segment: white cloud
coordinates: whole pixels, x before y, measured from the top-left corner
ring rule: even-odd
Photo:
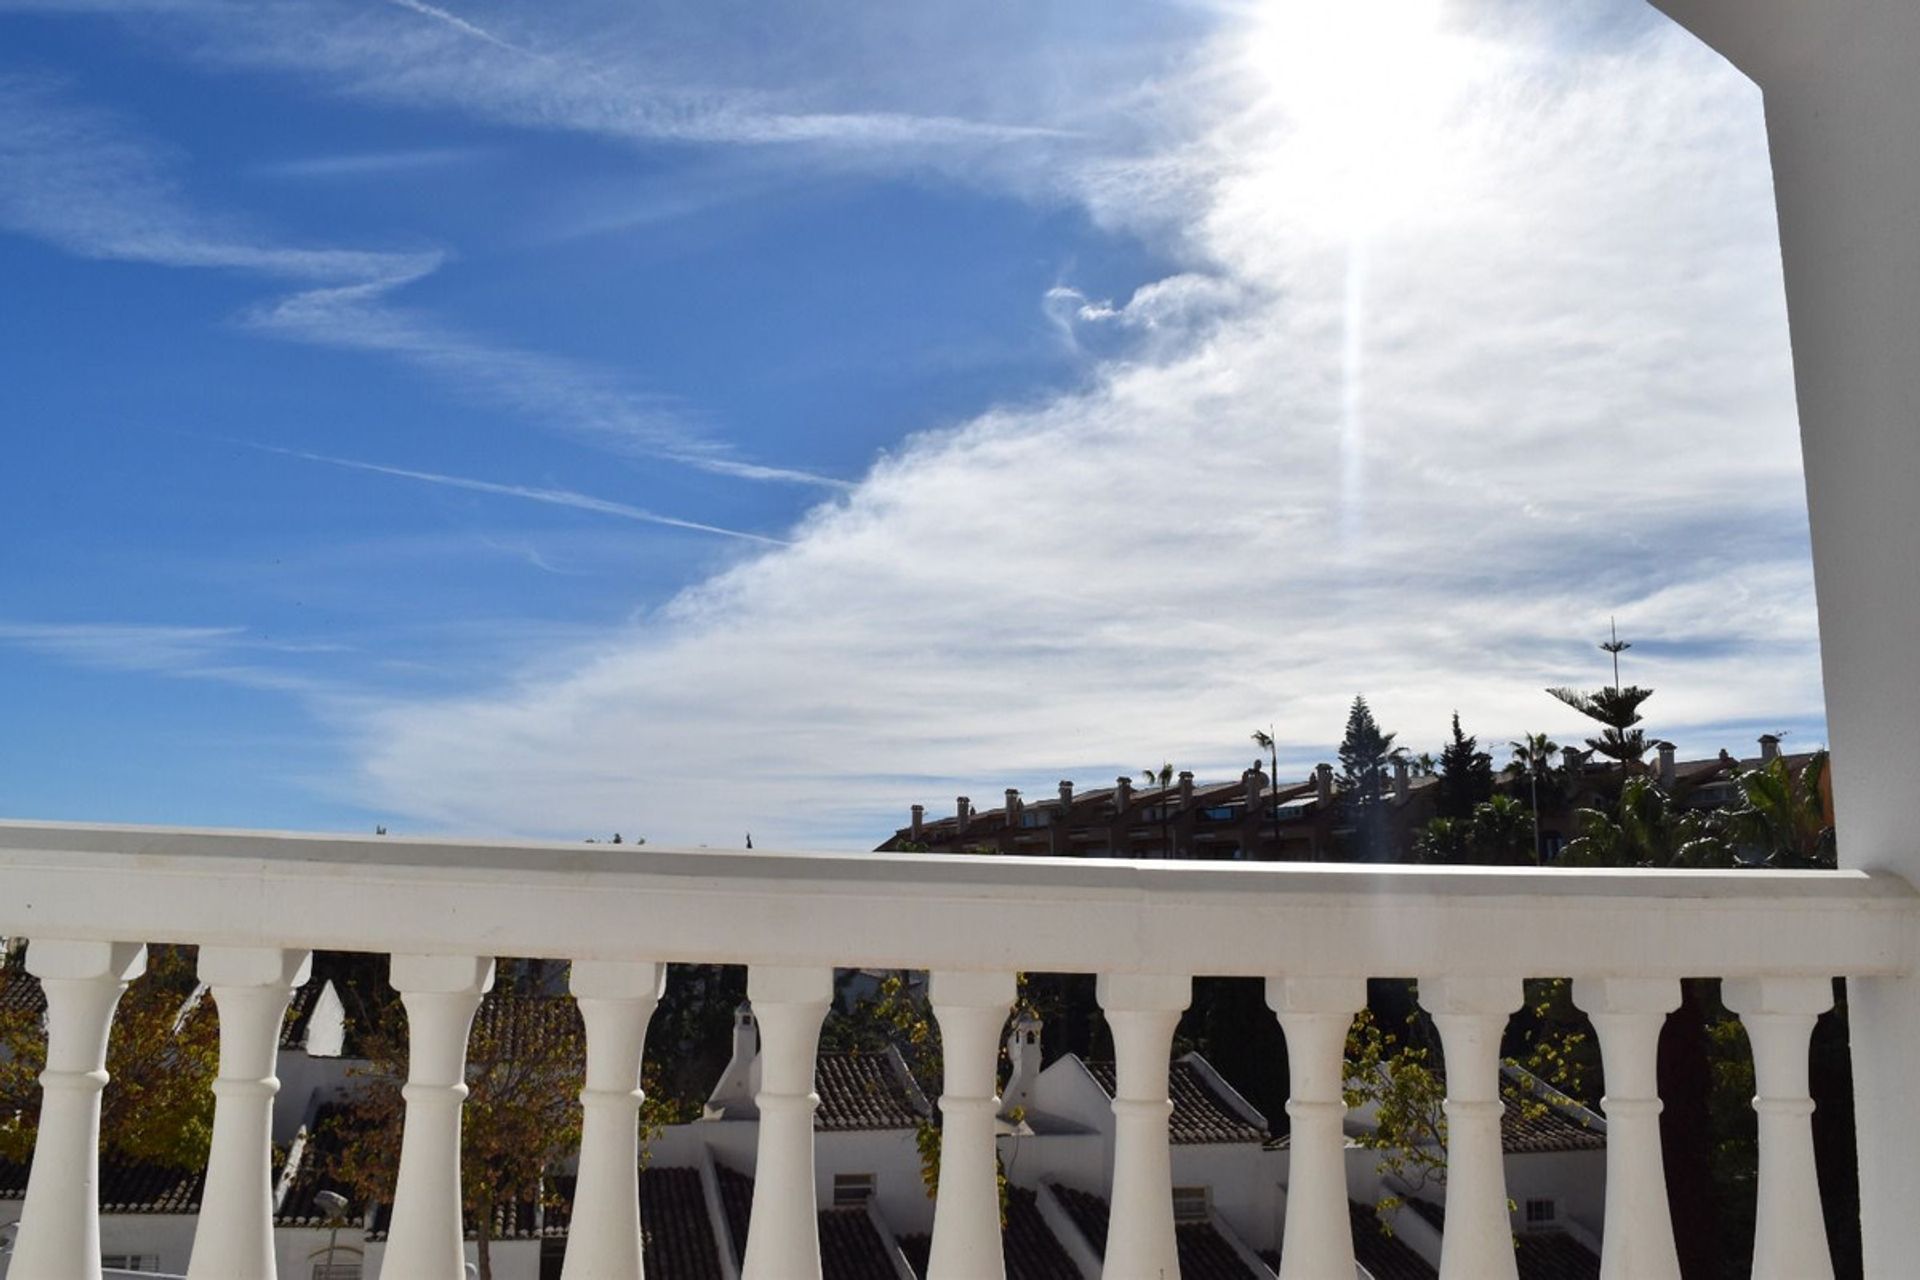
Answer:
[[[1758,91],[1671,29],[1546,50],[1547,34],[1480,27],[1433,51],[1451,73],[1399,107],[1432,117],[1414,142],[1439,151],[1408,168],[1352,173],[1295,100],[1256,62],[1261,30],[1222,32],[1185,76],[1142,92],[1159,151],[1074,170],[1089,208],[1186,256],[1190,269],[1115,306],[1068,291],[1049,300],[1074,330],[1131,326],[1154,335],[1108,353],[1087,390],[908,441],[842,500],[814,511],[788,546],[731,569],[628,627],[479,697],[391,702],[359,722],[365,783],[374,800],[434,826],[525,831],[637,826],[657,840],[873,843],[903,820],[907,805],[1079,776],[1084,783],[1165,759],[1221,773],[1245,765],[1248,729],[1277,721],[1292,769],[1329,754],[1352,694],[1363,691],[1404,742],[1438,742],[1452,708],[1494,742],[1544,728],[1569,741],[1583,728],[1540,690],[1601,678],[1593,640],[1611,613],[1641,645],[1629,674],[1659,687],[1649,728],[1706,752],[1716,727],[1757,717],[1818,727],[1821,710],[1791,380]]]

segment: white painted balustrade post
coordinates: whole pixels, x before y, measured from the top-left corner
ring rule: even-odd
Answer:
[[[574,961],[569,981],[585,1026],[587,1061],[582,1099],[583,1125],[574,1204],[561,1280],[640,1280],[643,1272],[639,1184],[638,1115],[643,1098],[640,1081],[647,1028],[664,988],[666,970],[663,964]]]
[[[1101,1280],[1177,1280],[1180,1273],[1174,1225],[1168,1123],[1172,1108],[1169,1091],[1171,1041],[1181,1014],[1191,1000],[1191,977],[1170,975],[1102,974],[1097,980],[1097,997],[1113,1036],[1116,1057],[1114,1165],[1108,1237]]]
[[[395,1280],[464,1280],[464,1239],[460,1167],[461,1108],[468,1091],[464,1078],[467,1046],[473,1018],[494,977],[494,959],[486,957],[404,955],[392,956],[390,980],[406,1008],[409,1062],[401,1156],[382,1274]]]
[[[1343,1081],[1345,1044],[1356,1013],[1367,1003],[1365,978],[1341,977],[1307,978],[1270,977],[1266,983],[1267,1001],[1278,1016],[1286,1039],[1290,1089],[1286,1110],[1291,1122],[1289,1169],[1280,1280],[1345,1280],[1356,1272],[1346,1183]]]
[[[98,1215],[98,1153],[101,1093],[108,1079],[105,1066],[112,1016],[126,985],[145,971],[146,949],[138,944],[33,940],[28,947],[26,969],[41,981],[46,1001],[47,1064],[39,1079],[43,1090],[33,1162],[8,1276],[13,1280],[98,1280],[102,1273]]]
[[[1829,979],[1762,979],[1726,980],[1722,987],[1723,1004],[1740,1016],[1751,1044],[1755,1067],[1759,1157],[1753,1280],[1831,1280],[1833,1273],[1816,1169],[1811,1124],[1814,1105],[1809,1093],[1810,1039],[1818,1015],[1832,1006],[1832,987]]]
[[[1009,973],[933,972],[929,978],[930,1003],[941,1033],[944,1071],[941,1112],[940,1176],[927,1280],[1002,1280],[1005,1274],[1001,1231],[995,1127],[1001,1101],[997,1095],[997,1066],[1000,1036],[1016,993],[1015,977]]]
[[[219,1019],[220,1067],[213,1088],[216,1106],[208,1167],[188,1273],[189,1280],[272,1280],[276,1273],[271,1176],[272,1106],[280,1085],[275,1072],[281,1028],[293,991],[310,976],[311,952],[267,948],[209,947],[198,951],[198,976],[211,992]]]
[[[1445,1217],[1440,1280],[1517,1280],[1517,1265],[1507,1200],[1501,1127],[1504,1105],[1501,1095],[1500,1046],[1508,1018],[1523,1002],[1523,985],[1518,978],[1423,978],[1419,984],[1419,1001],[1432,1015],[1442,1041],[1447,1091],[1444,1107],[1448,1128]]]
[[[1598,1034],[1606,1091],[1601,1103],[1607,1124],[1605,1226],[1602,1243],[1601,1280],[1679,1280],[1680,1274],[1666,1185],[1659,1120],[1663,1107],[1657,1084],[1658,1042],[1668,1015],[1682,1002],[1678,980],[1661,978],[1580,978],[1573,983],[1572,1001],[1587,1013]]]
[[[760,1084],[755,1099],[760,1119],[751,1219],[741,1280],[821,1280],[814,1161],[814,1113],[819,1101],[814,1089],[819,1031],[833,992],[832,969],[756,966],[749,970],[748,994],[760,1035]]]

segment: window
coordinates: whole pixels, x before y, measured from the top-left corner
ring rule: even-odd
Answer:
[[[835,1207],[863,1206],[874,1194],[875,1176],[871,1173],[854,1174],[834,1174],[833,1203]]]
[[[1173,1207],[1176,1222],[1205,1222],[1211,1218],[1211,1195],[1210,1186],[1173,1187]]]
[[[1530,1198],[1525,1203],[1525,1220],[1528,1225],[1541,1225],[1555,1223],[1557,1216],[1557,1202],[1550,1198]]]

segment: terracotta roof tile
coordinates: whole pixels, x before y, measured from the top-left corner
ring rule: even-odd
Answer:
[[[1082,1280],[1080,1271],[1041,1217],[1035,1191],[1008,1185],[1003,1236],[1003,1258],[1007,1280]],[[924,1279],[927,1273],[930,1237],[922,1234],[900,1238],[899,1243],[916,1275]]]
[[[204,1170],[189,1170],[107,1157],[101,1160],[99,1209],[103,1212],[125,1214],[193,1214],[198,1212],[204,1181]],[[29,1166],[27,1162],[0,1160],[0,1200],[17,1200],[25,1197]]]
[[[1253,1270],[1242,1260],[1240,1255],[1210,1223],[1190,1222],[1176,1225],[1176,1238],[1182,1280],[1249,1280],[1262,1274]],[[1110,1217],[1107,1200],[1093,1194],[1057,1184],[1051,1190],[1080,1232],[1095,1251],[1104,1257]]]
[[[1217,1093],[1198,1068],[1186,1060],[1171,1063],[1169,1087],[1173,1108],[1169,1124],[1170,1140],[1176,1144],[1231,1143],[1239,1142],[1262,1143],[1269,1139],[1265,1126],[1253,1123],[1228,1101]],[[1114,1095],[1116,1070],[1113,1062],[1086,1062],[1085,1067],[1110,1098]]]
[[[1600,1273],[1600,1258],[1564,1231],[1528,1231],[1517,1235],[1517,1263],[1520,1280],[1598,1280]]]
[[[1404,1242],[1384,1232],[1376,1209],[1370,1205],[1349,1201],[1349,1206],[1356,1261],[1377,1280],[1437,1280],[1437,1271]]]
[[[24,1013],[30,1015],[44,1014],[45,1001],[39,981],[22,968],[12,965],[0,965],[0,1014]]]
[[[897,1273],[891,1256],[892,1248],[875,1227],[873,1219],[864,1208],[829,1208],[819,1212],[819,1236],[823,1280],[896,1280]],[[724,1166],[717,1167],[729,1234],[737,1257],[744,1258],[750,1223],[754,1179]]]
[[[896,1056],[891,1053],[827,1053],[818,1055],[815,1087],[821,1103],[815,1114],[816,1131],[831,1132],[913,1129],[929,1117],[925,1102],[910,1081]]]

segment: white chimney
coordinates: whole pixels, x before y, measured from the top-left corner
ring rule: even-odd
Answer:
[[[749,1004],[744,1002],[735,1009],[732,1056],[704,1107],[703,1117],[708,1120],[751,1118],[757,1116],[755,1070],[757,1065],[758,1037],[757,1026]]]
[[[1016,1108],[1024,1112],[1031,1111],[1035,1086],[1042,1066],[1042,1024],[1036,1019],[1024,1015],[1014,1020],[1007,1039],[1007,1054],[1011,1069],[1008,1081],[1002,1093],[1000,1115],[1007,1118]]]
[[[1761,756],[1761,761],[1763,765],[1772,761],[1780,756],[1780,737],[1769,733],[1760,736],[1759,741]]]

